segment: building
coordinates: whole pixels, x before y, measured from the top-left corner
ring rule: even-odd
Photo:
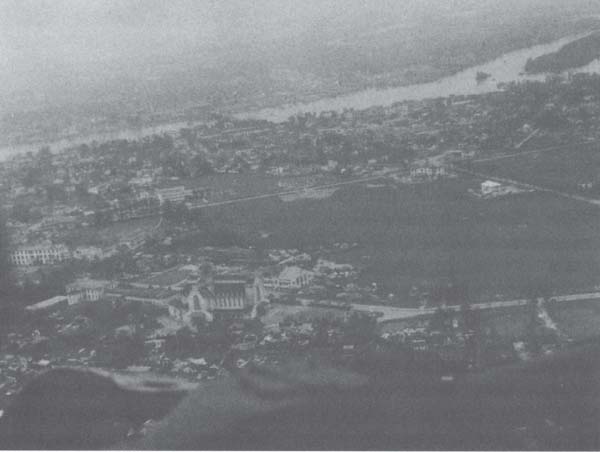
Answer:
[[[180,268],[173,268],[169,270],[153,274],[147,277],[131,283],[132,287],[145,288],[164,288],[174,290],[181,290],[188,283],[197,280],[197,268],[182,267]]]
[[[264,278],[264,288],[274,290],[287,289],[299,289],[310,284],[314,277],[314,273],[296,266],[290,266],[284,268],[277,276],[266,278]]]
[[[110,300],[119,300],[123,299],[127,301],[134,301],[151,304],[162,307],[168,308],[171,304],[173,302],[182,298],[178,292],[167,289],[155,289],[135,288],[115,288],[105,291],[105,297]]]
[[[76,259],[90,260],[98,259],[100,260],[106,257],[104,252],[101,248],[93,246],[78,246],[74,251],[72,256]]]
[[[494,181],[488,180],[482,183],[481,184],[481,191],[482,195],[487,196],[498,194],[501,192],[502,188],[502,184]]]
[[[24,309],[31,312],[40,311],[44,311],[59,308],[65,306],[68,302],[68,298],[65,296],[56,296],[49,299],[28,306]]]
[[[187,197],[192,195],[192,191],[187,189],[182,184],[177,186],[168,187],[162,188],[157,188],[155,191],[156,196],[159,200],[161,204],[167,201],[174,203],[179,203],[184,202]]]
[[[130,250],[136,250],[144,245],[149,235],[145,230],[139,229],[120,236],[118,244],[119,247],[126,247]]]
[[[26,246],[18,248],[10,254],[10,259],[13,264],[19,266],[46,265],[64,261],[70,258],[70,253],[67,247],[63,244],[55,245],[50,244],[46,245]]]
[[[91,302],[96,301],[103,297],[105,291],[116,287],[116,282],[105,280],[97,280],[86,278],[82,279],[79,279],[72,283],[66,286],[67,297],[69,305],[75,304],[81,301],[86,301]]]
[[[257,304],[267,301],[261,279],[244,275],[222,275],[214,278],[212,282],[205,286],[194,285],[187,296],[183,300],[184,312],[176,315],[188,321],[195,317],[202,317],[209,321],[216,319],[224,319],[241,318],[252,313]]]
[[[426,165],[418,166],[411,168],[410,173],[411,178],[429,179],[436,179],[447,175],[446,169],[444,166]]]

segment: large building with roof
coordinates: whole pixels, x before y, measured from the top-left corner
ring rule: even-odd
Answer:
[[[188,189],[183,185],[179,185],[175,186],[169,186],[155,189],[156,196],[161,204],[165,203],[167,201],[174,203],[181,203],[185,201],[186,197],[192,196],[192,191]]]
[[[112,289],[116,286],[115,282],[107,280],[99,280],[86,278],[82,278],[66,286],[67,297],[69,305],[72,305],[81,301],[96,301],[102,298],[106,290]]]
[[[194,317],[203,316],[206,320],[240,318],[250,315],[257,304],[266,301],[265,293],[262,284],[262,280],[253,276],[241,275],[220,275],[213,278],[211,282],[205,286],[194,285],[187,296],[182,300],[184,312],[182,317],[189,320]]]
[[[55,245],[51,244],[42,244],[44,245],[27,246],[19,247],[10,254],[10,259],[13,264],[19,266],[23,266],[44,265],[57,263],[69,259],[71,255],[68,248],[62,244]]]

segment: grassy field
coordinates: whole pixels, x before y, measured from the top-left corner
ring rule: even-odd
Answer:
[[[295,247],[308,249],[337,242],[357,242],[360,246],[345,252],[339,251],[332,257],[339,261],[352,263],[363,268],[362,277],[364,283],[375,281],[389,291],[404,296],[415,282],[430,280],[440,282],[451,278],[467,281],[472,295],[480,299],[485,294],[519,295],[540,284],[551,289],[565,290],[597,284],[600,274],[600,210],[588,205],[541,193],[524,194],[493,200],[476,199],[467,193],[467,188],[477,186],[477,181],[454,180],[431,184],[372,189],[361,186],[346,187],[327,199],[298,201],[287,203],[272,199],[221,207],[205,211],[214,219],[232,228],[252,243],[267,247]],[[260,232],[271,233],[267,239],[260,239]]]
[[[153,231],[159,222],[160,218],[157,214],[157,216],[131,220],[115,223],[102,227],[78,228],[67,233],[63,239],[67,243],[73,246],[88,245],[103,246],[115,244],[122,238],[143,230],[149,233]]]
[[[549,312],[561,330],[574,340],[584,340],[593,337],[597,337],[600,333],[600,301],[584,301],[586,302],[568,303],[558,303],[548,308]]]
[[[571,192],[577,192],[578,184],[595,182],[599,179],[600,171],[600,145],[594,144],[592,145],[581,145],[538,153],[525,154],[499,160],[475,163],[472,167],[474,171],[512,179],[545,187]],[[596,190],[596,195],[600,194]]]

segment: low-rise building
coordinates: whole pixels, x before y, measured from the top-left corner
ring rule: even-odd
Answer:
[[[168,308],[172,302],[181,298],[181,293],[167,289],[139,288],[126,288],[120,287],[107,290],[105,293],[105,298],[112,300],[116,300],[123,299],[127,301],[136,301],[144,303],[149,303],[158,306]]]
[[[105,253],[101,248],[93,246],[78,246],[74,251],[72,256],[76,259],[82,259],[87,260],[102,259],[106,257]]]
[[[487,196],[496,194],[500,192],[502,188],[502,184],[494,181],[488,180],[482,183],[481,184],[481,191],[482,195]]]
[[[447,175],[446,169],[444,166],[428,165],[422,165],[411,168],[410,173],[411,177],[414,178],[436,179]]]
[[[285,267],[278,275],[272,277],[264,278],[264,288],[273,290],[286,289],[298,289],[306,286],[310,284],[314,277],[314,273],[296,266]]]
[[[113,289],[116,285],[115,281],[103,280],[98,280],[86,278],[76,280],[76,281],[67,285],[66,289],[69,306],[82,301],[92,302],[99,300],[104,294],[106,290]]]
[[[120,237],[118,245],[121,246],[126,247],[131,250],[135,250],[143,246],[147,239],[149,235],[147,232],[142,229],[124,234]]]
[[[154,191],[161,204],[162,204],[168,201],[172,203],[179,203],[184,202],[187,197],[192,195],[192,190],[186,189],[184,185],[179,185],[170,187],[158,188]]]

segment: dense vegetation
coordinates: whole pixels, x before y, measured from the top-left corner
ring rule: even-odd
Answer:
[[[600,33],[597,32],[567,44],[555,52],[543,55],[534,59],[529,59],[525,67],[525,71],[529,73],[542,73],[546,72],[559,73],[571,69],[581,67],[600,57]]]

